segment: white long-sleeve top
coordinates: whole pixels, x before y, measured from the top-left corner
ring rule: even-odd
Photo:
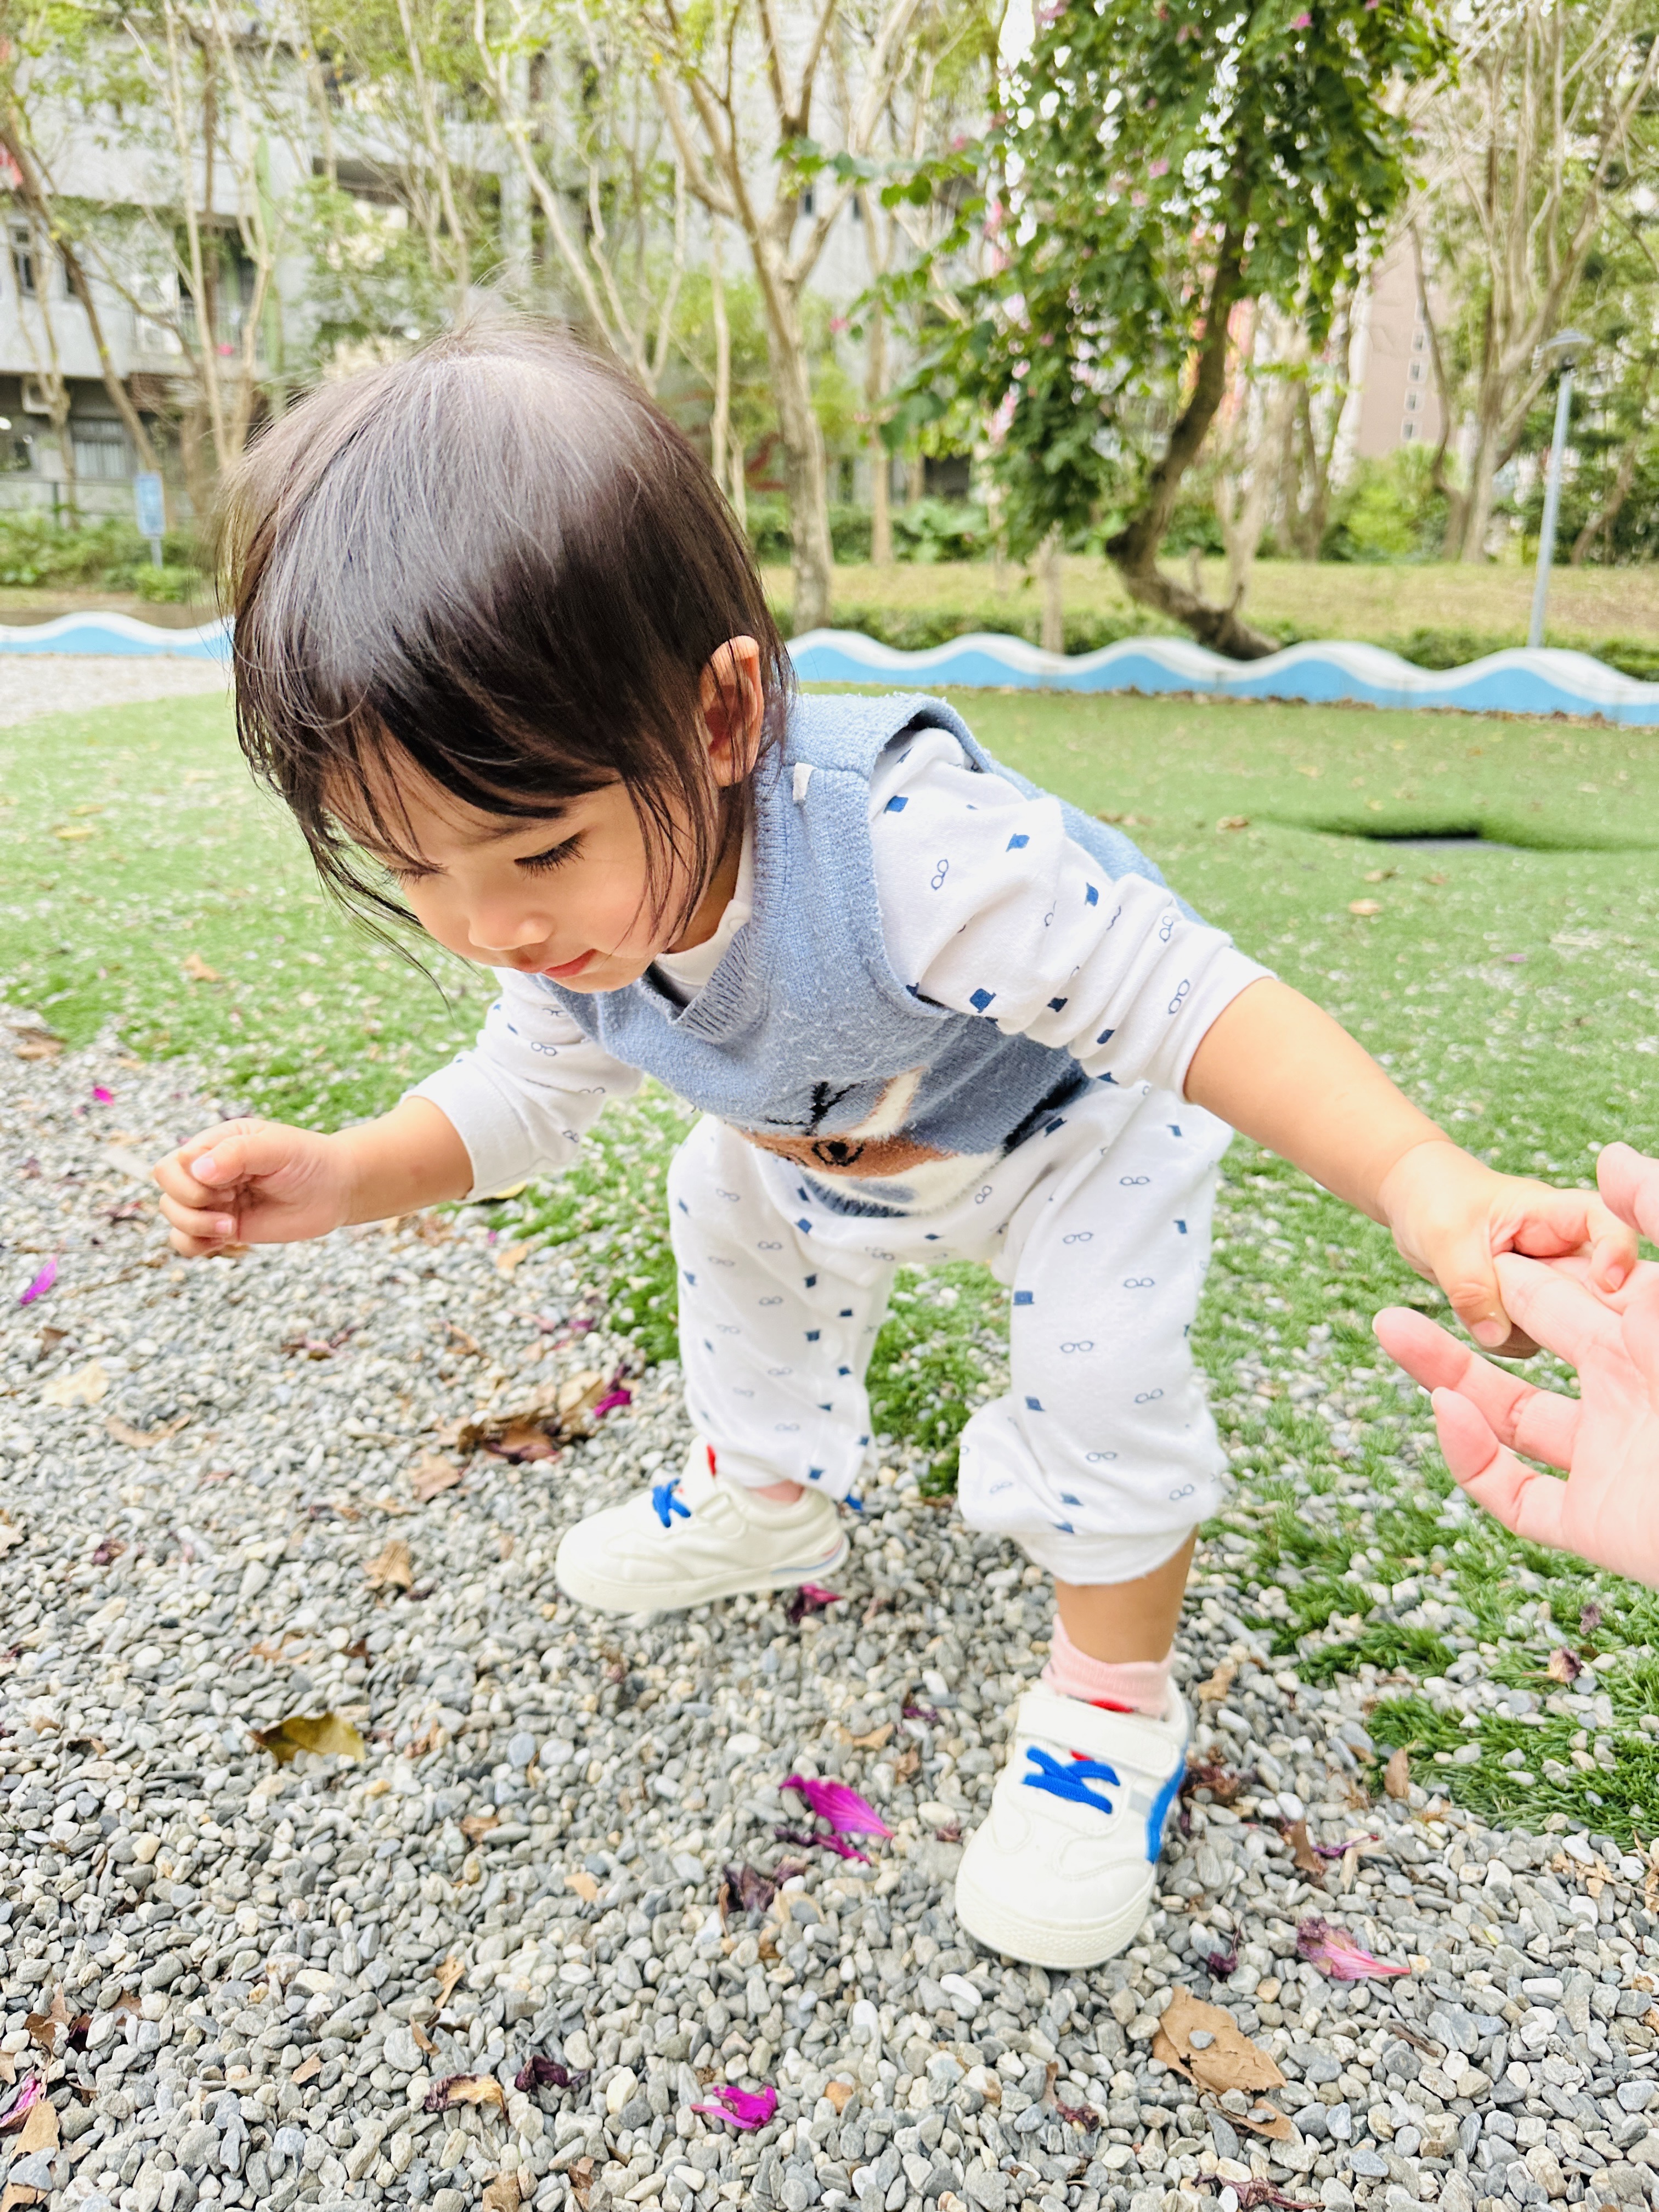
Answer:
[[[1099,864],[1066,836],[1060,804],[1047,793],[1028,798],[1000,776],[973,769],[948,730],[909,731],[886,749],[870,781],[870,817],[876,884],[888,957],[896,977],[926,1000],[1072,1054],[1087,1074],[1123,1085],[1144,1082],[1179,1093],[1199,1042],[1229,1002],[1267,971],[1237,950],[1225,933],[1186,915],[1173,892],[1138,875],[1118,878],[1091,904],[1085,888],[1099,878]],[[608,1100],[632,1095],[641,1076],[588,1038],[536,977],[498,969],[501,988],[474,1047],[414,1088],[450,1119],[471,1156],[475,1197],[566,1166]],[[746,843],[736,892],[714,937],[704,945],[655,963],[658,979],[687,1001],[704,985],[750,911],[753,862]]]

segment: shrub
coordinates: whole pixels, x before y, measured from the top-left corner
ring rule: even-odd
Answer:
[[[1445,501],[1431,484],[1432,456],[1425,446],[1402,446],[1382,458],[1363,460],[1337,495],[1321,551],[1322,558],[1335,562],[1377,563],[1433,560],[1440,556],[1444,534]]]
[[[0,510],[0,586],[127,592],[143,588],[136,582],[136,571],[151,565],[149,546],[131,521],[114,518],[68,528],[40,509]],[[171,567],[195,570],[198,548],[191,532],[173,531],[163,539],[164,558]]]
[[[131,572],[131,586],[140,599],[150,604],[188,604],[207,599],[210,593],[208,580],[193,563],[166,561],[159,567],[154,565],[147,552],[144,557]]]

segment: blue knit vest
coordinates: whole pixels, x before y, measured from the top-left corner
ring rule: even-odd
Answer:
[[[932,1004],[907,988],[889,962],[878,899],[868,811],[870,778],[885,746],[909,729],[948,729],[975,770],[995,774],[1031,798],[1036,787],[988,756],[948,705],[916,695],[798,697],[782,745],[753,781],[753,910],[702,990],[682,1006],[651,975],[611,994],[581,994],[540,979],[584,1032],[623,1062],[654,1075],[687,1103],[734,1125],[752,1141],[796,1163],[817,1200],[838,1211],[880,1213],[907,1211],[915,1200],[906,1177],[923,1164],[965,1156],[995,1158],[1018,1145],[1091,1082],[1070,1052],[1000,1031],[994,1020]],[[1133,873],[1162,884],[1160,872],[1123,835],[1061,802],[1067,835],[1098,862],[1104,880]]]

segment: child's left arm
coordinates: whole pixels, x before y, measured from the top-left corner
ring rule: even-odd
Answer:
[[[1273,978],[1261,978],[1235,996],[1206,1032],[1189,1061],[1185,1096],[1292,1162],[1327,1188],[1389,1228],[1402,1255],[1419,1273],[1439,1283],[1470,1334],[1486,1349],[1501,1349],[1512,1337],[1494,1266],[1495,1255],[1510,1250],[1544,1260],[1589,1248],[1592,1280],[1598,1289],[1618,1290],[1637,1261],[1636,1235],[1592,1190],[1557,1190],[1536,1181],[1502,1175],[1472,1158],[1409,1102],[1361,1046],[1310,1000]]]

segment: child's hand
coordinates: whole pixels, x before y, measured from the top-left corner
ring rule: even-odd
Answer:
[[[1513,1329],[1505,1310],[1494,1260],[1499,1253],[1514,1252],[1546,1261],[1577,1253],[1586,1255],[1592,1287],[1609,1295],[1620,1290],[1637,1261],[1637,1239],[1632,1228],[1594,1191],[1556,1189],[1532,1180],[1503,1176],[1487,1168],[1445,1139],[1416,1144],[1395,1162],[1378,1187],[1379,1206],[1402,1255],[1419,1273],[1439,1283],[1469,1334],[1485,1348],[1516,1358],[1537,1348],[1523,1332]]]
[[[243,1118],[195,1136],[151,1171],[162,1193],[161,1211],[172,1226],[172,1245],[187,1257],[210,1254],[234,1242],[252,1243],[301,1241],[325,1234],[350,1219],[355,1177],[349,1152],[337,1138],[280,1124]]]

